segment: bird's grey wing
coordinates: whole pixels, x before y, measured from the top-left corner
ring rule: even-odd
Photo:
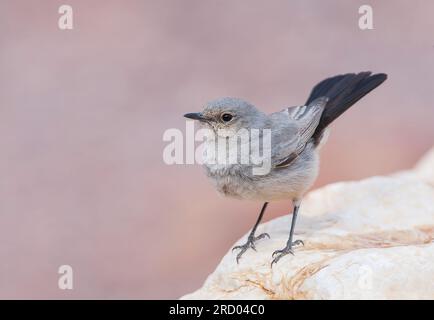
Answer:
[[[275,168],[286,167],[292,163],[304,149],[306,145],[314,133],[316,128],[318,125],[323,111],[328,100],[326,97],[320,97],[306,106],[290,107],[272,116],[272,122],[275,122],[278,129],[272,137],[273,150],[272,155],[272,163]],[[272,132],[274,126],[272,123]]]

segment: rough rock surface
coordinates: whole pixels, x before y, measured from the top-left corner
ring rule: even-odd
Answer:
[[[246,252],[238,265],[234,262],[236,253],[228,252],[214,271],[208,278],[202,288],[181,298],[184,299],[434,299],[434,148],[411,170],[386,177],[374,177],[356,182],[344,182],[332,184],[312,192],[305,197],[301,207],[294,239],[302,239],[306,246],[295,248],[295,256],[287,255],[270,269],[271,255],[274,250],[283,248],[287,239],[291,216],[281,217],[259,226],[257,233],[268,232],[272,238],[260,240],[257,244],[257,252],[250,250]],[[246,235],[236,243],[245,243]]]

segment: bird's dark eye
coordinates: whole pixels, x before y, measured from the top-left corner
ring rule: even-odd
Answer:
[[[233,116],[232,115],[228,113],[223,113],[225,114],[222,114],[221,118],[224,122],[228,122],[232,120]]]

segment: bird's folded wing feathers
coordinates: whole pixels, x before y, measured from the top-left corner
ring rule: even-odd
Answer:
[[[292,163],[304,149],[307,143],[314,133],[318,125],[323,111],[328,100],[326,97],[320,97],[306,106],[290,107],[280,112],[276,113],[271,116],[272,122],[272,164],[274,168],[286,167]]]

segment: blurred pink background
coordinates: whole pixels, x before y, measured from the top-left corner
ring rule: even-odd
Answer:
[[[163,132],[169,128],[185,128],[183,113],[200,110],[206,101],[223,96],[235,96],[247,99],[268,112],[304,102],[312,86],[326,77],[341,73],[368,70],[388,73],[389,79],[334,123],[328,143],[323,150],[321,173],[315,187],[337,181],[363,178],[409,168],[433,145],[434,131],[434,3],[430,1],[369,1],[374,10],[374,30],[363,31],[358,28],[358,8],[366,1],[263,1],[259,0],[107,1],[33,1],[1,0],[0,10],[0,298],[176,298],[200,287],[224,254],[253,225],[261,204],[227,199],[218,196],[198,165],[166,166],[162,160]],[[57,28],[58,7],[65,3],[72,5],[74,12],[74,31],[62,31]],[[74,271],[74,291],[58,290],[58,266],[70,264]],[[271,204],[264,220],[289,213],[290,201]]]

